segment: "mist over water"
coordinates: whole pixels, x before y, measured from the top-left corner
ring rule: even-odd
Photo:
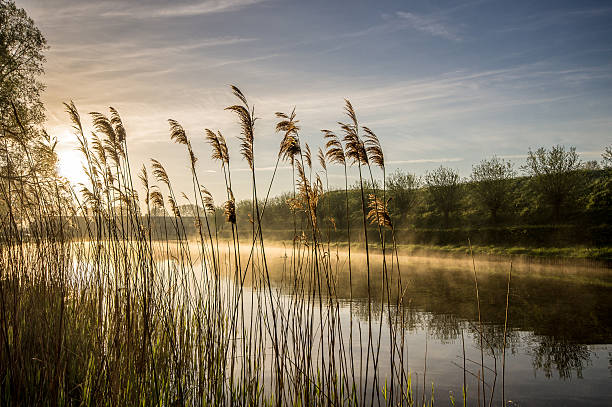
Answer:
[[[612,294],[612,277],[607,269],[592,269],[567,265],[550,266],[516,262],[512,266],[510,286],[505,359],[505,397],[516,405],[552,406],[569,405],[605,406],[612,396],[612,307],[609,301]],[[393,267],[397,268],[397,258],[404,291],[399,300],[397,289],[391,288],[389,295],[384,292],[381,273],[382,255],[370,255],[371,268],[370,295],[375,348],[380,344],[379,379],[383,384],[391,369],[387,355],[391,344],[388,327],[390,311],[392,319],[401,313],[403,322],[397,332],[404,331],[406,347],[405,368],[410,374],[413,397],[417,400],[433,398],[444,406],[453,398],[460,404],[462,396],[464,352],[469,403],[477,404],[478,373],[480,366],[480,352],[477,303],[471,259],[399,256],[393,259]],[[502,368],[506,294],[510,262],[480,261],[475,263],[478,280],[483,328],[486,393],[487,401],[494,386],[493,402],[501,404]],[[356,366],[366,358],[362,347],[367,343],[368,303],[368,287],[364,253],[352,251],[352,300],[346,251],[330,246],[332,273],[326,277],[330,288],[321,287],[321,296],[338,304],[342,332],[349,332],[352,308],[353,328],[356,333],[361,329],[361,343],[357,333],[353,338],[352,347]],[[266,253],[272,286],[281,310],[296,301],[296,277],[292,260],[292,246],[289,242],[283,245],[267,246]],[[246,276],[243,297],[251,300],[249,306],[257,306],[257,282]],[[230,271],[232,263],[230,253],[221,248],[221,257]],[[249,249],[242,253],[242,267],[249,261]],[[232,290],[231,277],[226,275],[226,289]],[[387,265],[391,268],[391,255],[387,255]],[[343,342],[348,349],[349,342],[346,334]],[[315,311],[315,326],[320,322]],[[381,321],[380,342],[377,337]],[[387,308],[387,303],[400,305]],[[384,314],[379,313],[384,302]]]

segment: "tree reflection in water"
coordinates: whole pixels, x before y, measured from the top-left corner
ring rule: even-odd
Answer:
[[[513,273],[510,296],[508,329],[506,341],[507,354],[514,354],[523,347],[531,357],[533,368],[550,378],[556,370],[561,379],[581,378],[583,369],[591,364],[592,352],[588,345],[612,343],[612,308],[609,300],[612,294],[612,278],[607,273],[590,270],[571,271],[566,268],[549,269],[519,268]],[[409,333],[425,329],[430,336],[444,343],[461,342],[461,329],[475,344],[478,340],[477,311],[472,275],[468,263],[450,260],[418,262],[406,257],[402,263],[401,279],[405,290],[401,302],[397,287],[391,287],[392,320],[402,321],[405,332]],[[485,346],[488,355],[500,361],[503,348],[507,263],[477,263]],[[360,262],[356,261],[353,267],[353,314],[363,322],[368,319],[366,273],[359,269]],[[348,271],[339,264],[333,277],[336,286],[335,293],[342,304],[348,304],[349,298]],[[380,320],[381,288],[381,279],[374,278],[370,281],[372,302],[371,311],[376,320]],[[273,277],[278,287],[288,295],[291,278],[283,273],[281,266]],[[580,298],[580,305],[576,304],[576,298]],[[612,356],[609,367],[612,373]]]
[[[570,379],[575,371],[577,378],[582,378],[582,373],[584,368],[591,364],[591,352],[588,346],[583,344],[575,344],[562,340],[556,340],[551,337],[535,337],[532,348],[533,356],[533,365],[535,369],[543,371],[547,378],[552,378],[554,370],[558,372],[560,378],[565,379]]]

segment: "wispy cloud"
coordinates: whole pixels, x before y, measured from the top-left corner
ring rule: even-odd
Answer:
[[[440,18],[430,16],[418,15],[414,13],[402,11],[399,11],[395,14],[411,27],[419,31],[438,37],[444,38],[453,41],[461,41],[462,38],[447,24]]]
[[[234,12],[270,0],[174,0],[170,1],[158,0],[150,0],[143,2],[120,0],[108,0],[96,2],[85,2],[78,0],[55,0],[36,5],[46,12],[36,17],[36,21],[43,21],[47,24],[51,24],[59,26],[65,25],[67,22],[81,20],[85,18],[96,17],[96,23],[111,20],[137,20],[173,18],[201,16],[211,14],[217,14],[227,12]]]
[[[462,41],[462,37],[458,34],[457,30],[447,22],[449,13],[434,15],[420,15],[415,13],[403,11],[399,11],[390,15],[383,15],[384,22],[357,30],[343,33],[333,38],[347,38],[351,39],[376,36],[408,29],[420,31],[435,37],[439,37],[456,42]],[[328,41],[332,38],[324,38],[323,41]]]
[[[139,60],[148,59],[144,62],[150,62],[150,59],[170,58],[182,54],[187,56],[191,56],[199,50],[216,47],[224,47],[256,41],[256,38],[248,37],[228,37],[209,38],[193,41],[184,41],[180,43],[175,42],[159,43],[153,43],[149,40],[138,39],[134,39],[123,41],[116,43],[106,44],[104,48],[100,49],[90,42],[70,44],[60,44],[53,47],[50,51],[52,55],[58,55],[65,59],[94,61],[97,65],[102,60],[109,60],[114,63],[119,57],[124,64],[126,58]]]
[[[451,158],[438,158],[424,159],[402,160],[396,160],[386,161],[386,164],[410,164],[431,163],[438,163],[455,162],[459,162],[465,159],[458,157],[453,157]]]
[[[347,95],[360,112],[374,118],[367,121],[371,125],[392,125],[432,123],[442,117],[448,119],[452,116],[464,116],[468,114],[475,114],[479,116],[518,106],[539,105],[548,105],[584,96],[574,88],[576,83],[586,84],[596,80],[612,80],[612,72],[603,68],[595,70],[590,68],[567,70],[555,70],[538,62],[509,68],[476,72],[457,71],[415,80],[408,80],[370,86],[371,82],[368,78],[362,78],[360,88],[350,88],[340,84],[332,84],[324,89],[311,89],[287,94],[286,100],[275,99],[274,102],[280,105],[293,103],[296,99],[300,101],[298,112],[302,113],[316,112],[321,115],[321,110],[335,112],[334,107],[340,103],[339,95]]]
[[[276,170],[274,166],[269,166],[265,167],[255,167],[255,171],[272,171]],[[243,172],[249,172],[252,170],[249,168],[232,168],[232,171]],[[290,169],[293,167],[287,166],[278,166],[277,170],[278,169]]]
[[[279,57],[283,55],[279,53],[270,53],[272,54],[263,55],[250,58],[243,58],[224,60],[212,64],[207,68],[217,68],[229,65],[238,64],[244,64],[249,63],[266,60]]]
[[[111,10],[103,13],[103,16],[110,17],[150,18],[178,17],[197,16],[201,15],[225,12],[234,11],[265,1],[266,0],[206,0],[190,4],[176,4],[179,2],[171,2],[164,6],[157,5],[153,7],[123,8],[120,10]]]

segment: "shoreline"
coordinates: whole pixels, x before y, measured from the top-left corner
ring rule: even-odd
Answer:
[[[593,248],[583,247],[525,247],[517,246],[509,247],[489,245],[472,245],[472,250],[475,259],[480,261],[503,262],[514,261],[522,263],[528,263],[546,265],[560,265],[602,268],[607,269],[612,268],[612,247]],[[466,245],[446,245],[398,244],[398,252],[399,256],[418,257],[441,257],[449,259],[465,260],[470,258],[470,247]],[[351,248],[359,252],[363,251],[363,242],[351,242]],[[345,249],[349,246],[347,242],[332,242],[330,246]],[[269,241],[269,243],[282,245],[283,242],[290,248],[290,242],[279,241]],[[381,246],[377,244],[369,244],[370,250],[380,250]]]
[[[548,265],[561,265],[608,269],[612,269],[612,247],[601,247],[597,248],[585,247],[540,247],[518,246],[472,245],[472,250],[475,259],[479,261],[502,262],[511,261],[521,263]],[[437,245],[415,244],[398,244],[398,252],[399,256],[416,257],[431,257],[460,260],[471,259],[470,247],[466,245]],[[267,238],[265,246],[287,249],[291,247],[291,240],[279,240]],[[332,251],[336,248],[344,250],[349,246],[345,240],[340,242],[330,242],[330,247]],[[363,252],[363,242],[351,242],[351,248],[356,253]],[[241,250],[247,248],[252,242],[246,239],[240,239]],[[373,243],[368,246],[378,254],[381,249],[380,244]],[[224,247],[231,239],[219,236],[219,244]],[[327,242],[321,242],[322,245],[327,246]],[[189,241],[197,241],[199,240],[190,238]],[[390,251],[390,244],[386,249]]]

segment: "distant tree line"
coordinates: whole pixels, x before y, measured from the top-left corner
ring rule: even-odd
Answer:
[[[456,170],[442,166],[427,173],[422,177],[398,169],[388,176],[382,188],[380,181],[365,182],[365,189],[387,198],[389,211],[400,240],[413,230],[437,230],[444,233],[452,229],[503,228],[527,227],[532,233],[535,227],[544,227],[543,233],[549,230],[564,230],[573,234],[573,227],[594,228],[601,234],[606,234],[612,219],[612,147],[607,147],[602,155],[603,161],[581,161],[574,147],[568,148],[558,145],[550,149],[542,148],[528,151],[526,163],[517,170],[511,162],[496,156],[483,160],[474,166],[469,177],[461,178]],[[283,236],[282,230],[290,237],[296,217],[298,224],[308,221],[299,211],[294,214],[290,206],[292,193],[286,193],[267,201],[263,223],[269,234]],[[327,224],[330,230],[346,230],[345,190],[330,190],[323,193],[318,215],[320,224]],[[361,199],[358,185],[353,185],[348,192],[350,229],[359,229],[361,214]],[[249,200],[237,203],[237,222],[242,229],[250,227]],[[609,244],[609,235],[597,241]]]
[[[602,161],[581,162],[574,147],[555,146],[550,149],[529,150],[525,164],[517,170],[510,161],[494,156],[475,164],[469,177],[461,178],[456,170],[441,166],[427,173],[422,177],[398,169],[386,178],[384,185],[378,180],[364,182],[365,191],[386,197],[388,210],[400,242],[465,244],[468,236],[483,243],[497,244],[501,241],[508,243],[564,245],[562,244],[611,245],[610,228],[612,221],[612,147],[607,147],[602,155]],[[358,183],[348,187],[348,222],[345,190],[325,190],[321,196],[317,214],[319,224],[332,240],[345,240],[347,225],[357,240],[362,232],[361,192]],[[267,239],[290,240],[295,238],[295,231],[303,230],[309,223],[307,213],[292,206],[294,199],[293,191],[258,202],[264,213],[262,222]],[[236,202],[236,222],[243,236],[249,236],[253,225],[252,203],[249,199]],[[172,232],[173,215],[157,207],[152,212],[154,229],[161,236]],[[211,203],[207,210],[214,228],[222,235],[231,233],[224,219],[224,209]],[[196,227],[190,219],[205,210],[192,204],[177,205],[189,234],[196,235]],[[375,226],[369,225],[373,241],[377,239]],[[476,234],[479,229],[488,232]]]
[[[525,164],[517,169],[508,160],[495,156],[475,164],[469,177],[461,178],[456,170],[441,166],[427,173],[422,177],[398,169],[387,177],[384,184],[378,180],[364,182],[365,191],[386,197],[388,211],[400,242],[465,244],[468,237],[480,244],[568,245],[576,244],[609,246],[612,242],[610,227],[612,220],[612,147],[607,147],[602,155],[602,161],[582,162],[574,147],[555,146],[550,149],[529,150]],[[357,182],[346,190],[325,190],[321,196],[317,214],[318,222],[331,240],[345,240],[348,225],[356,240],[362,232],[361,190]],[[295,233],[307,227],[309,220],[305,212],[294,207],[294,192],[289,192],[258,202],[264,213],[262,222],[267,239],[290,240],[297,237]],[[236,223],[243,236],[249,236],[253,225],[252,203],[249,199],[236,202]],[[161,209],[152,210],[154,228],[160,236],[171,231],[172,215]],[[207,210],[214,226],[222,236],[231,232],[224,221],[223,207],[211,205]],[[189,234],[196,234],[195,224],[191,221],[202,208],[189,204],[178,206]],[[373,242],[377,240],[376,226],[368,225]],[[348,194],[348,218],[346,200]]]

